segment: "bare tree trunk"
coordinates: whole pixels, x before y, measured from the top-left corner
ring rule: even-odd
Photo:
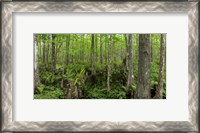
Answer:
[[[151,47],[151,62],[153,62],[153,34],[150,35],[150,38],[151,42],[150,40]]]
[[[95,37],[95,41],[96,51],[95,49],[96,53],[96,63],[98,63],[98,34],[96,34]]]
[[[137,47],[139,50],[139,35],[136,35],[136,41]],[[137,49],[135,55],[136,53],[136,58],[138,62],[139,59],[139,53]]]
[[[79,62],[83,61],[82,60],[82,46],[83,44],[79,41],[78,40],[79,48]],[[81,40],[81,39],[80,38],[80,40]]]
[[[72,52],[71,57],[71,63],[75,62],[74,61],[74,56]],[[71,40],[71,48],[73,51],[74,47],[73,49],[74,43],[74,42],[75,41]],[[73,39],[73,36],[72,37]]]
[[[140,34],[139,37],[139,52],[138,75],[138,80],[137,89],[135,95],[136,98],[141,99],[147,99],[151,98],[150,89],[150,57],[150,35],[148,34]]]
[[[128,56],[128,40],[126,34],[123,34],[125,42],[124,41],[125,45],[124,56],[123,54],[124,58],[122,60],[122,69],[124,74],[126,74],[128,69],[128,58],[127,60]],[[122,36],[122,38],[123,38],[123,37]],[[128,79],[127,78],[127,80],[128,80]]]
[[[128,70],[127,85],[127,95],[131,97],[131,86],[133,82],[133,55],[132,51],[133,53],[132,46],[132,34],[129,34],[128,37]]]
[[[95,64],[94,59],[94,34],[92,34],[91,48],[91,60],[92,70],[92,74],[96,73],[95,72],[95,67],[94,62]]]
[[[41,40],[39,44],[38,42],[39,53],[38,58],[38,62],[42,61],[42,45]],[[38,41],[39,41],[39,40],[38,39]]]
[[[55,72],[56,68],[56,57],[55,44],[55,39],[56,35],[54,34],[52,34],[52,72]]]
[[[69,63],[69,53],[70,39],[70,33],[67,37],[66,35],[66,65],[70,64]]]
[[[121,60],[123,64],[123,49],[122,45],[123,47],[122,43],[120,46],[121,52]],[[123,35],[121,35],[121,40],[123,40]]]
[[[104,43],[105,47],[105,56],[104,54],[105,58],[105,62],[107,63],[107,42],[108,44],[107,40],[106,41],[107,38],[107,36],[105,36],[105,40],[106,40]]]
[[[116,55],[115,46],[116,44],[114,40],[112,42],[112,47],[111,51],[113,51],[110,53],[114,55],[112,55],[113,57],[114,62],[118,61],[117,60]],[[114,35],[113,35],[114,37],[116,36]]]
[[[103,50],[102,49],[102,44],[103,46],[102,42],[103,44],[102,39],[102,34],[100,34],[100,63],[103,64],[103,57],[102,52]]]
[[[38,86],[40,83],[39,73],[38,64],[39,53],[38,52],[38,43],[37,34],[35,34],[34,37],[34,41],[35,44],[34,47],[35,45],[34,49],[35,47],[34,51],[35,56],[34,57],[34,61],[35,59],[34,64],[35,62],[34,67],[34,92],[35,90]]]
[[[156,96],[155,94],[154,98],[162,99],[163,97],[163,79],[164,71],[164,67],[165,63],[164,65],[165,59],[165,35],[161,34],[161,38],[159,39],[161,39],[160,44],[161,44],[160,49],[160,61],[159,70],[158,85],[156,91]]]
[[[124,34],[125,42],[126,46],[125,57],[126,66],[125,64],[126,68],[127,71],[128,69],[128,52],[129,54],[128,50],[129,52],[128,47],[128,35],[126,34]]]
[[[48,68],[49,58],[49,42],[47,42],[47,46],[46,59],[46,64]],[[52,38],[48,35],[48,37],[46,38],[50,39]]]
[[[112,35],[109,35],[108,49],[108,55],[107,59],[108,57],[107,66],[107,93],[109,96],[110,90],[110,79],[111,73],[110,75],[111,71],[111,52],[110,54],[111,50],[111,45]]]
[[[83,35],[83,39],[82,50],[82,60],[84,63],[84,59],[85,49],[86,40],[85,42],[85,36],[88,36],[86,35],[87,34]]]
[[[45,64],[45,54],[46,50],[45,49],[45,45],[44,41],[40,42],[43,44],[43,61]]]

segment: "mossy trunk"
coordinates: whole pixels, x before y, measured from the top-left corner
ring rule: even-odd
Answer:
[[[150,35],[148,34],[140,34],[139,37],[139,52],[138,69],[138,80],[137,89],[135,94],[135,98],[142,99],[149,99],[151,98],[150,89],[150,63],[151,59],[150,50]]]
[[[161,34],[161,38],[159,39],[161,39],[160,43],[161,41],[160,52],[160,60],[159,69],[158,84],[156,91],[156,94],[154,98],[161,99],[162,99],[163,95],[163,81],[164,69],[165,55],[165,35]]]

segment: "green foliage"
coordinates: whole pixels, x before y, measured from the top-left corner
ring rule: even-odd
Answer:
[[[105,85],[103,86],[97,85],[92,86],[88,84],[87,84],[85,86],[84,84],[83,90],[85,96],[87,96],[83,98],[90,99],[126,99],[126,92],[125,92],[123,87],[117,86],[120,84],[112,85],[111,88],[109,95],[107,95],[107,90]]]
[[[91,44],[92,34],[56,34],[56,38],[52,40],[51,34],[38,34],[37,37],[39,57],[38,64],[39,76],[41,84],[37,86],[34,96],[35,99],[61,99],[66,98],[66,92],[69,88],[73,88],[77,87],[83,93],[81,98],[86,99],[124,99],[128,98],[127,94],[127,82],[128,70],[124,71],[122,63],[126,56],[125,34],[112,34],[111,53],[111,61],[110,84],[110,91],[111,92],[107,93],[107,70],[108,52],[107,45],[110,40],[108,34],[96,35],[94,36],[97,37],[97,42],[95,41],[94,55],[95,63],[95,73],[96,74],[92,75],[91,56]],[[160,34],[151,34],[151,43],[153,51],[153,59],[151,62],[151,68],[150,87],[154,93],[158,84],[159,65],[160,39]],[[137,88],[138,74],[138,64],[139,56],[138,58],[139,34],[133,34],[133,73],[134,77],[133,82],[130,87],[131,92],[135,92]],[[52,41],[56,46],[56,70],[52,73],[52,56],[51,45]],[[166,95],[166,70],[165,68],[163,82],[163,87],[164,91],[163,93],[165,99]],[[102,48],[103,64],[100,63],[100,40],[102,40]],[[70,38],[69,51],[65,50]],[[66,63],[66,57],[69,53],[69,64]],[[43,55],[48,56],[48,61],[45,56],[45,63],[43,60]],[[45,48],[45,53],[43,53],[43,48]]]
[[[115,88],[117,89],[112,89],[109,94],[108,97],[110,99],[126,99],[126,92],[121,90],[118,89],[120,88]]]
[[[41,84],[38,86],[38,89],[39,93],[42,93],[45,87],[45,85]]]
[[[45,90],[40,94],[35,94],[34,97],[36,99],[63,99],[64,98],[64,94],[62,90],[58,88],[53,88],[53,90]]]
[[[137,86],[135,85],[137,84],[132,84],[131,87],[132,90],[135,91],[136,91]]]

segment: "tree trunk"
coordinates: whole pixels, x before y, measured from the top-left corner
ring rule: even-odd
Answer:
[[[82,60],[82,47],[83,43],[82,45],[81,41],[78,41],[79,47],[79,62],[83,61]],[[82,37],[80,37],[81,39],[79,40],[82,40]]]
[[[92,74],[96,73],[95,72],[94,59],[94,34],[92,34],[91,48],[91,60],[92,70]]]
[[[105,37],[104,47],[105,45],[105,54],[104,55],[105,59],[105,63],[107,63],[107,42],[108,44],[107,39],[107,35],[105,35],[104,39]]]
[[[102,50],[103,52],[102,47],[102,42],[103,44],[102,39],[102,34],[100,34],[100,63],[103,64],[103,59]]]
[[[49,42],[47,42],[47,46],[46,59],[46,64],[48,68],[49,58]],[[52,38],[48,35],[48,37],[46,38],[50,39]]]
[[[159,39],[161,39],[160,44],[161,44],[160,49],[160,61],[159,70],[158,85],[156,91],[156,96],[155,94],[154,98],[161,99],[163,98],[163,81],[164,69],[165,55],[165,35],[161,34],[161,38]]]
[[[151,62],[153,62],[153,35],[152,33],[150,37],[151,43],[150,41],[151,49]]]
[[[35,43],[34,47],[35,45],[34,49],[35,47],[34,52],[35,56],[34,57],[34,61],[35,59],[34,64],[34,92],[35,90],[38,86],[40,83],[39,73],[38,64],[39,53],[38,52],[38,39],[36,33],[34,36],[34,43]]]
[[[42,44],[40,40],[40,43],[38,42],[39,54],[38,54],[38,62],[42,61]],[[41,40],[43,39],[40,38]],[[38,41],[39,41],[39,40]]]
[[[43,61],[45,64],[45,54],[46,50],[45,49],[45,45],[44,41],[42,42],[43,46]]]
[[[95,37],[95,41],[96,51],[95,49],[96,53],[96,63],[98,63],[98,34],[96,34]]]
[[[133,97],[131,95],[131,86],[133,82],[133,55],[132,51],[133,53],[132,46],[132,34],[129,34],[128,37],[128,70],[127,85],[127,95],[131,97],[129,98]]]
[[[116,54],[115,47],[116,44],[114,40],[113,39],[112,44],[111,54],[114,54],[112,55],[113,57],[113,61],[116,62],[117,62]],[[112,36],[115,37],[115,35]]]
[[[55,44],[55,39],[56,35],[54,34],[52,34],[52,72],[55,72],[56,68],[56,57]]]
[[[123,53],[124,55],[123,50],[123,44],[120,44],[121,53],[120,51],[121,55],[121,60],[123,64]],[[121,40],[123,40],[123,33],[121,36]]]
[[[111,50],[111,45],[112,35],[109,35],[108,49],[108,55],[107,60],[108,58],[107,65],[107,93],[109,96],[110,90],[110,77],[111,73],[110,75],[111,71],[111,52],[110,54]]]
[[[69,53],[70,39],[70,33],[67,37],[66,35],[66,65],[70,64],[69,63]]]
[[[138,50],[139,48],[139,35],[136,35],[136,43]],[[136,52],[137,53],[135,53],[137,61],[139,60],[139,53],[137,49]]]
[[[71,47],[72,51],[75,49],[73,48],[74,46],[74,41],[72,39],[71,42]],[[75,62],[74,61],[74,55],[73,54],[75,53],[72,53],[71,56],[71,63]],[[73,39],[73,36],[72,37]]]
[[[126,46],[125,57],[126,64],[125,67],[126,65],[126,70],[128,70],[128,55],[129,54],[128,50],[129,52],[128,47],[129,49],[128,44],[128,35],[126,34],[124,34],[125,42]]]
[[[150,35],[148,34],[140,34],[139,37],[139,53],[138,70],[138,80],[137,89],[135,95],[136,98],[141,99],[147,99],[151,98],[150,89],[150,55]]]

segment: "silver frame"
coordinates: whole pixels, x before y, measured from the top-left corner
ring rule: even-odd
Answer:
[[[199,12],[199,2],[191,1],[180,2],[176,1],[172,2],[162,2],[164,1],[156,2],[129,2],[122,2],[118,1],[112,2],[99,2],[101,1],[93,2],[85,2],[81,1],[71,2],[73,1],[65,2],[14,2],[7,0],[2,3],[2,37],[1,54],[2,58],[1,91],[1,102],[2,106],[1,111],[2,118],[1,119],[2,123],[2,127],[1,131],[7,132],[20,131],[160,131],[167,131],[169,132],[174,131],[197,132],[199,131],[198,112],[199,103],[198,102],[199,94],[198,87],[199,79],[198,64],[199,24],[198,20]],[[12,118],[13,111],[12,106],[13,101],[12,96],[13,91],[12,88],[12,20],[12,13],[16,12],[174,12],[184,12],[188,13],[189,25],[188,24],[189,31],[188,54],[189,52],[188,61],[189,87],[188,91],[189,97],[188,101],[189,113],[189,117],[188,121],[176,121],[172,122],[168,121],[157,121],[151,122],[145,121],[141,122],[137,121],[129,121],[125,122],[117,121],[103,121],[99,122],[97,121],[91,122],[81,121],[77,122],[73,121],[59,122],[60,121],[48,122],[21,122],[13,121]]]

